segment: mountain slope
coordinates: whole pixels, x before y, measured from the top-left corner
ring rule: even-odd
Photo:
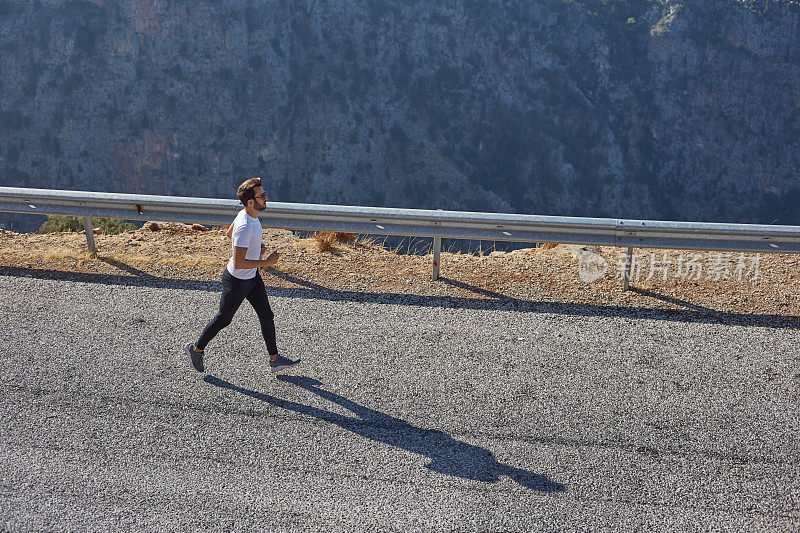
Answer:
[[[275,200],[550,214],[800,224],[800,9],[795,1],[554,0],[535,2],[479,0],[436,4],[406,0],[307,2],[232,0],[184,3],[72,1],[47,3],[0,2],[0,181],[2,185],[220,197],[232,197],[236,185],[251,174],[266,177],[268,191]]]

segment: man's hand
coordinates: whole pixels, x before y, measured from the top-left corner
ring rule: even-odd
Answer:
[[[263,266],[272,266],[276,264],[278,262],[280,255],[277,251],[270,253],[270,255],[263,261],[265,261],[265,265]],[[263,248],[262,251],[263,253]]]

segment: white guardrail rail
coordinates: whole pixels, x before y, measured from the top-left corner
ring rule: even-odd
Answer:
[[[442,238],[540,243],[547,242],[627,247],[627,263],[623,277],[624,289],[628,288],[632,251],[634,247],[675,249],[794,253],[800,252],[800,226],[682,222],[486,213],[269,202],[259,218],[263,226],[293,230],[339,231],[352,233],[428,237],[433,239],[433,279],[438,279]],[[160,196],[6,187],[0,187],[0,211],[43,215],[56,214],[83,217],[88,246],[92,253],[96,253],[90,217],[105,217],[138,221],[167,221],[221,225],[230,223],[242,206],[237,200]]]

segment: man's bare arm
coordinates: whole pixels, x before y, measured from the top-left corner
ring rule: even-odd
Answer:
[[[256,260],[246,259],[247,248],[234,246],[233,250],[233,266],[237,269],[242,269],[266,267],[271,266],[277,263],[279,259],[279,255],[277,252],[273,252],[267,259],[261,260],[262,259]]]

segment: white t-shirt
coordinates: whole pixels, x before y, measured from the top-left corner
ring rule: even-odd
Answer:
[[[242,247],[247,248],[245,259],[256,260],[260,259],[261,254],[262,232],[262,227],[258,219],[250,216],[249,216],[243,208],[237,215],[233,222],[232,241],[232,255],[235,247]],[[228,272],[233,276],[240,279],[250,279],[254,278],[257,272],[257,268],[239,269],[234,268],[233,259],[233,255],[228,263],[227,268]]]

